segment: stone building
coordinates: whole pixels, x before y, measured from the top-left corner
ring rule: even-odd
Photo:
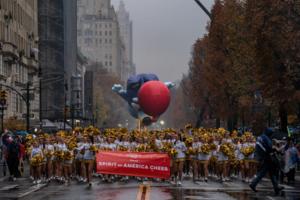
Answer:
[[[42,118],[54,121],[60,121],[64,120],[67,114],[69,118],[72,113],[65,111],[70,111],[74,104],[72,96],[79,88],[73,89],[74,81],[77,77],[76,71],[77,67],[77,0],[69,0],[65,1],[59,0],[38,0],[39,15],[39,48],[42,82],[41,86],[42,90],[42,99],[41,103],[42,111]]]
[[[129,12],[125,9],[125,5],[123,1],[120,1],[119,7],[117,13],[118,20],[120,31],[120,35],[122,40],[124,44],[125,50],[124,54],[125,58],[125,65],[122,70],[121,75],[123,80],[127,80],[127,79],[130,75],[134,75],[136,72],[135,65],[133,61],[133,25],[131,19],[130,21],[130,16]]]
[[[78,0],[78,11],[77,36],[78,46],[84,55],[92,62],[97,62],[102,64],[107,71],[115,74],[121,77],[122,71],[125,65],[125,47],[120,35],[119,25],[116,13],[114,8],[111,4],[111,0]]]
[[[1,0],[0,3],[1,8],[0,11],[0,82],[2,90],[6,90],[8,94],[7,99],[7,108],[5,111],[4,118],[15,117],[13,118],[21,119],[25,117],[27,112],[25,100],[27,100],[20,95],[25,95],[27,84],[30,89],[30,116],[31,120],[35,119],[39,120],[39,101],[38,56],[37,44],[38,34],[38,11],[37,0],[12,1],[10,0]]]

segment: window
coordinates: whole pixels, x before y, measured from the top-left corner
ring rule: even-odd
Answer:
[[[111,36],[112,35],[112,31],[109,31],[109,35]]]
[[[107,36],[107,31],[105,31],[105,36]]]
[[[109,43],[111,44],[112,43],[112,39],[109,39]]]
[[[108,62],[106,60],[105,62],[105,66],[108,66]]]
[[[109,66],[112,66],[112,61],[110,61],[109,64]]]

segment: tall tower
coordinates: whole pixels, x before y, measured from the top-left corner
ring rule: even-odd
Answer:
[[[124,46],[121,39],[120,34],[119,26],[117,16],[115,10],[111,4],[111,0],[86,0],[90,2],[88,4],[84,4],[83,1],[78,1],[78,19],[77,36],[78,46],[83,54],[92,62],[102,63],[103,67],[108,71],[117,75],[121,76],[124,63]],[[84,7],[86,8],[85,12],[83,11]]]
[[[38,3],[39,34],[39,51],[40,63],[42,79],[41,92],[42,118],[52,120],[63,119],[64,103],[64,80],[65,76],[64,71],[64,10],[63,1],[59,0],[39,0]]]
[[[123,1],[120,1],[119,7],[117,13],[120,30],[120,35],[125,47],[125,67],[123,70],[123,75],[126,80],[130,75],[136,74],[135,73],[135,66],[133,62],[133,30],[132,21],[130,20],[130,16],[128,11],[126,10],[125,5]]]

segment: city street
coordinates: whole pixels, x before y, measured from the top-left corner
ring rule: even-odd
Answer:
[[[203,200],[300,200],[300,0],[135,0],[0,0],[0,200]]]
[[[45,184],[41,184],[38,186],[32,186],[28,179],[22,178],[15,182],[0,181],[0,199],[17,199],[28,200],[32,199],[39,200],[45,200],[52,199],[61,200],[68,199],[77,200],[81,199],[98,200],[131,200],[135,199],[140,200],[144,199],[159,200],[186,200],[203,199],[207,200],[218,199],[241,199],[246,200],[255,199],[259,200],[268,199],[286,199],[295,200],[300,198],[300,193],[299,189],[300,185],[299,178],[298,176],[297,183],[293,186],[282,185],[286,187],[280,196],[275,196],[270,183],[268,180],[264,180],[258,187],[258,193],[251,192],[248,186],[240,181],[236,180],[232,182],[220,183],[214,180],[210,180],[208,183],[202,182],[192,183],[191,179],[186,179],[181,187],[171,186],[167,183],[163,183],[149,182],[139,183],[133,180],[128,183],[123,183],[119,182],[111,184],[103,183],[99,182],[97,178],[93,178],[93,185],[90,189],[85,185],[79,184],[74,181],[69,185],[62,185],[55,183]]]

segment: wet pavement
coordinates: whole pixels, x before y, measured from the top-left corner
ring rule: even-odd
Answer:
[[[263,181],[258,188],[259,192],[255,193],[248,188],[248,185],[239,181],[229,182],[223,184],[216,181],[210,181],[209,183],[201,182],[194,184],[191,180],[186,180],[181,187],[172,186],[166,183],[154,183],[156,182],[145,183],[148,187],[146,195],[139,195],[141,192],[141,186],[142,184],[135,181],[131,181],[128,183],[118,183],[110,184],[100,183],[94,178],[93,186],[89,189],[86,185],[78,184],[74,182],[67,186],[54,183],[50,183],[48,186],[19,199],[25,200],[64,200],[68,199],[77,200],[133,200],[137,199],[166,200],[195,200],[199,199],[210,200],[216,200],[220,199],[229,200],[239,199],[244,200],[263,200],[267,199],[272,200],[282,200],[280,199],[296,200],[300,199],[300,185],[291,186],[283,185],[287,188],[278,196],[275,196],[269,181]],[[19,198],[9,198],[12,199],[17,199]]]

